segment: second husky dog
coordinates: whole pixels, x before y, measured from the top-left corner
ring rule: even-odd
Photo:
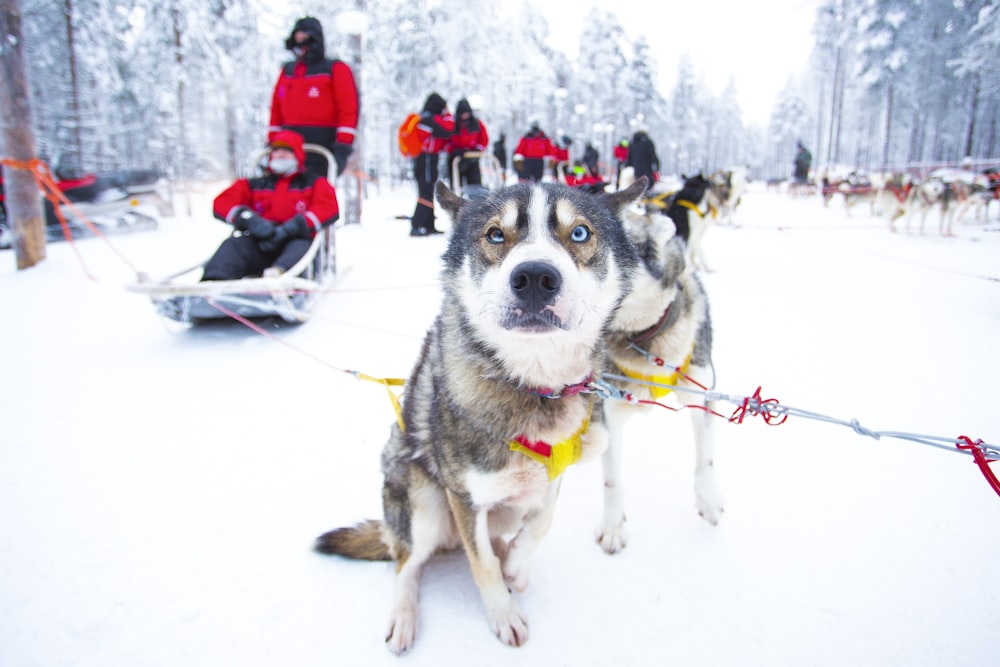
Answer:
[[[639,214],[628,208],[622,215],[623,224],[640,256],[640,268],[631,288],[612,320],[607,338],[612,373],[629,380],[612,382],[638,399],[659,399],[672,391],[665,384],[704,391],[714,387],[715,375],[711,357],[712,331],[708,300],[704,289],[696,274],[686,266],[684,243],[669,220],[656,213]],[[627,545],[621,464],[624,422],[641,407],[621,401],[605,401],[605,414],[610,437],[609,448],[604,454],[605,500],[603,521],[596,536],[605,552],[615,553]],[[690,408],[696,451],[695,480],[696,509],[713,526],[721,518],[723,507],[714,472],[714,417],[704,409]],[[679,402],[711,409],[712,405],[690,394],[678,393]]]
[[[382,455],[384,519],[332,531],[317,538],[317,551],[368,560],[395,560],[397,564],[393,605],[386,640],[389,650],[402,654],[414,643],[418,622],[417,601],[421,568],[436,551],[464,546],[492,630],[505,645],[518,646],[528,639],[528,625],[509,588],[520,591],[527,585],[530,556],[550,526],[564,466],[603,453],[608,441],[602,411],[591,390],[605,364],[603,339],[609,319],[626,293],[639,260],[617,217],[644,192],[646,178],[627,190],[599,197],[554,184],[511,186],[475,202],[463,201],[439,182],[436,197],[454,221],[442,273],[443,304],[406,386],[401,426],[394,425]]]

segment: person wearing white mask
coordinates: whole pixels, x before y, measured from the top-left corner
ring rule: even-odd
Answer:
[[[213,216],[234,226],[234,234],[225,240],[205,266],[203,280],[232,280],[250,276],[257,276],[270,269],[269,274],[279,274],[285,272],[306,254],[316,232],[335,223],[340,216],[335,188],[326,178],[306,170],[302,135],[285,129],[274,134],[271,140],[266,173],[259,177],[239,179],[216,197],[213,204]]]

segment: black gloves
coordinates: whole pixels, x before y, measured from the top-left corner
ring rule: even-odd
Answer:
[[[258,246],[261,251],[265,253],[270,253],[278,251],[290,240],[296,238],[303,238],[307,239],[312,237],[311,230],[304,216],[300,215],[296,215],[281,225],[272,226],[273,232],[268,238],[262,239],[258,239]]]
[[[353,146],[345,143],[335,143],[333,146],[333,152],[337,166],[337,176],[341,175],[344,171],[348,160],[353,151]]]
[[[249,209],[245,208],[235,216],[233,223],[235,228],[240,231],[247,232],[255,239],[259,241],[273,236],[275,225],[269,221]]]

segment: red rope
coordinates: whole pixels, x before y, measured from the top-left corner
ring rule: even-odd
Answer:
[[[766,407],[770,405],[778,405],[779,401],[773,398],[765,399],[761,399],[761,388],[759,385],[754,393],[751,397],[745,397],[741,406],[737,408],[728,421],[742,424],[745,416],[748,412],[751,416],[761,416],[768,425],[779,425],[784,424],[788,417],[787,413],[777,415]],[[755,401],[754,406],[751,405],[751,400]]]
[[[961,449],[970,451],[976,463],[993,490],[1000,496],[1000,482],[990,466],[994,460],[988,459],[982,445],[983,441],[980,439],[974,442],[968,436],[959,436],[958,440],[964,441],[965,445],[958,441],[955,446]]]

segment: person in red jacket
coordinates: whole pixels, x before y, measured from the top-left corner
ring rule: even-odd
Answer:
[[[434,189],[438,176],[440,153],[444,151],[455,128],[455,122],[447,107],[447,101],[437,93],[432,93],[426,98],[417,127],[419,134],[423,139],[422,151],[414,160],[414,177],[417,183],[418,197],[414,213],[411,219],[411,236],[427,236],[442,232],[435,228]]]
[[[540,128],[538,122],[533,122],[529,131],[520,140],[514,152],[515,169],[520,162],[519,181],[524,182],[541,182],[544,174],[545,161],[553,155],[554,147],[550,139]]]
[[[259,177],[238,179],[214,199],[213,216],[232,225],[237,233],[225,240],[205,266],[203,280],[231,280],[262,274],[267,268],[272,273],[284,273],[304,256],[317,232],[336,222],[340,214],[335,189],[325,177],[316,175],[306,170],[302,136],[295,132],[285,130],[276,133],[271,141],[266,174]]]
[[[273,91],[268,141],[272,139],[275,133],[283,129],[291,129],[302,135],[305,142],[319,145],[331,151],[335,157],[338,175],[342,173],[352,152],[359,118],[359,98],[354,75],[348,64],[338,59],[328,59],[325,54],[325,45],[322,27],[317,19],[307,16],[297,20],[285,44],[297,58],[284,64]],[[328,176],[327,160],[315,153],[308,153],[307,164],[310,171],[322,176]]]
[[[469,152],[485,152],[489,143],[489,136],[485,124],[475,116],[468,100],[463,98],[457,103],[455,119],[455,131],[449,140],[446,148],[449,154],[448,167],[449,181],[454,190],[457,186],[453,179],[455,162],[460,160],[459,165],[459,177],[461,182],[467,185],[481,185],[482,181],[478,158],[465,158],[464,155]]]

